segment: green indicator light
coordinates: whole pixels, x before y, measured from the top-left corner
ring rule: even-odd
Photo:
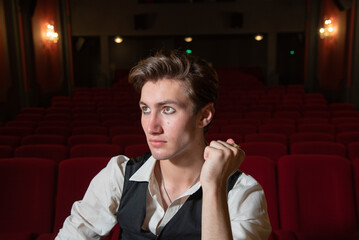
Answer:
[[[192,52],[192,50],[188,49],[185,51],[189,54],[193,53]]]
[[[294,49],[293,51],[292,49],[290,52],[291,55],[294,55],[295,53]]]

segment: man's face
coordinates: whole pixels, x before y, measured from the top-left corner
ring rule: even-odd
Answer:
[[[142,113],[141,123],[147,139],[147,142],[154,158],[158,160],[171,159],[189,154],[194,146],[195,139],[198,139],[198,134],[203,134],[203,130],[197,127],[197,118],[193,111],[194,107],[192,102],[186,94],[186,89],[184,84],[176,80],[163,79],[156,81],[148,81],[143,87],[141,93],[140,106]]]

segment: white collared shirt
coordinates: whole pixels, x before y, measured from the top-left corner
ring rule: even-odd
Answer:
[[[71,215],[66,219],[55,240],[86,239],[101,239],[101,236],[106,236],[117,222],[116,215],[120,202],[122,194],[126,165],[129,159],[124,156],[118,156],[112,158],[108,164],[91,182],[83,199],[74,203],[71,211]],[[233,239],[268,239],[271,230],[264,193],[260,185],[250,176],[245,174],[241,174],[231,191],[228,194],[228,204],[233,235]],[[157,236],[163,228],[177,212],[190,195],[196,192],[201,187],[200,182],[196,183],[177,199],[164,211],[158,184],[154,175],[154,170],[156,159],[151,157],[131,176],[130,181],[145,181],[149,182],[146,196],[146,216],[143,224],[142,229],[150,231]]]

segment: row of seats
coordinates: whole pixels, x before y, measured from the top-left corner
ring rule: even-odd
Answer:
[[[271,239],[296,239],[300,240],[309,239],[358,239],[359,189],[359,157],[351,162],[347,159],[339,156],[327,155],[295,154],[283,156],[276,162],[262,156],[248,156],[239,169],[256,178],[262,186],[266,195],[269,214],[273,230]],[[71,158],[58,163],[47,159],[31,158],[22,158],[0,159],[0,190],[8,196],[1,199],[0,210],[3,216],[0,226],[0,239],[38,240],[52,239],[62,225],[65,218],[69,215],[72,204],[75,200],[81,199],[90,181],[110,160],[106,157],[93,157],[91,158]],[[118,240],[118,226],[109,238]]]
[[[137,153],[147,151],[148,149],[144,135],[131,135],[120,135],[114,137],[112,143],[109,142],[109,137],[102,135],[84,135],[72,136],[68,139],[69,145],[64,144],[66,139],[62,136],[48,135],[31,135],[23,138],[23,145],[15,146],[18,140],[17,137],[5,136],[0,136],[0,158],[19,157],[42,157],[52,159],[56,161],[61,161],[69,157],[107,157],[120,154],[124,154],[130,156]],[[277,134],[254,134],[245,136],[248,141],[244,142],[240,142],[240,136],[235,134],[208,134],[207,139],[208,142],[219,139],[224,140],[232,138],[238,143],[240,143],[248,156],[257,155],[265,156],[276,161],[282,156],[289,154],[329,154],[336,155],[353,159],[359,156],[359,140],[346,145],[341,143],[328,140],[315,140],[310,138],[311,136],[322,137],[330,137],[330,135],[314,135],[306,134],[307,140],[294,142],[286,145],[287,140],[285,135]]]

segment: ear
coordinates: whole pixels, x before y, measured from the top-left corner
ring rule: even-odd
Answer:
[[[199,120],[198,124],[200,128],[203,128],[209,124],[212,120],[214,116],[215,110],[214,105],[213,103],[209,103],[200,110],[198,120],[199,118]]]

